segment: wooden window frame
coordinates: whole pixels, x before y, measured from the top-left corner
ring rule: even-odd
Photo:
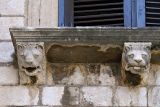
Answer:
[[[146,26],[145,15],[145,0],[124,0],[124,27],[144,27]],[[58,3],[58,8],[59,12],[58,10],[59,15],[57,16],[59,16],[58,21],[59,19],[58,23],[58,26],[61,27],[65,27],[63,26],[69,27],[73,27],[73,0],[59,0]]]

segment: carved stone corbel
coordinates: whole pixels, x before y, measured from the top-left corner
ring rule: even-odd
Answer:
[[[147,79],[150,67],[151,51],[150,52],[151,48],[151,44],[150,42],[144,43],[146,42],[136,42],[138,43],[130,42],[126,42],[128,43],[124,43],[124,47],[122,55],[122,70],[121,68],[122,81],[123,83],[128,85],[135,86],[143,84],[145,84],[146,80]]]
[[[19,69],[20,83],[21,84],[44,84],[45,80],[46,70],[46,62],[45,58],[44,43],[42,42],[17,42],[16,46],[18,62]]]

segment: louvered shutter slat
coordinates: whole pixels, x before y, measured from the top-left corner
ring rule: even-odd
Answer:
[[[124,26],[123,9],[123,0],[74,0],[74,26]]]
[[[146,0],[146,26],[160,26],[160,0]]]

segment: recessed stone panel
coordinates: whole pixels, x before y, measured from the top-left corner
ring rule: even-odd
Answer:
[[[75,63],[98,63],[113,62],[120,61],[121,58],[122,48],[118,46],[114,45],[103,46],[93,45],[67,45],[63,45],[57,44],[59,45],[52,45],[48,51],[46,55],[47,57],[48,62],[53,63],[66,63],[70,62]]]

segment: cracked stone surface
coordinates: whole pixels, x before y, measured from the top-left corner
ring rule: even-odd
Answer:
[[[81,91],[82,91],[80,98],[81,100],[81,105],[84,106],[90,107],[91,105],[91,107],[94,106],[112,106],[112,89],[109,87],[83,87]]]

